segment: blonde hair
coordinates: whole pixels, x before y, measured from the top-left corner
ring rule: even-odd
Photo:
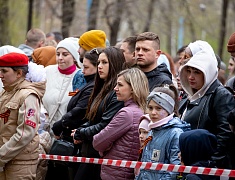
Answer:
[[[140,69],[136,68],[132,68],[121,71],[118,75],[118,77],[123,76],[126,82],[130,85],[133,90],[133,92],[132,97],[134,102],[144,111],[145,111],[146,107],[146,99],[149,93],[149,91],[148,80],[146,76]]]

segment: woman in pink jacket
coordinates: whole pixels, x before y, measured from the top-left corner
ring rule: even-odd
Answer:
[[[144,112],[146,105],[146,100],[148,93],[148,81],[144,73],[140,70],[136,68],[131,68],[123,71],[118,74],[117,84],[114,89],[116,93],[118,101],[124,101],[124,107],[118,111],[109,124],[101,131],[93,137],[93,145],[96,150],[100,152],[101,157],[106,159],[123,160],[127,160],[136,161],[138,158],[138,152],[140,145],[138,135],[139,137],[138,131],[139,121]],[[101,165],[101,176],[102,180],[127,180],[134,179],[134,169],[130,168],[126,168],[111,166]]]

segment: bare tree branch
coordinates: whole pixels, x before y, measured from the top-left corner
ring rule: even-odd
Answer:
[[[50,0],[46,0],[46,2],[49,8],[52,12],[52,14],[56,16],[58,18],[62,18],[62,17],[57,11],[57,9],[59,5],[59,3],[56,3],[56,6],[54,7],[51,2]]]
[[[219,47],[218,51],[218,55],[221,57],[222,57],[223,51],[223,47],[225,39],[224,39],[226,32],[226,24],[227,26],[226,21],[227,17],[228,3],[229,3],[228,0],[223,0],[222,9],[221,17],[220,26],[220,34],[218,47]]]

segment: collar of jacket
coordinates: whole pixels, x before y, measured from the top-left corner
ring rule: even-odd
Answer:
[[[12,85],[4,87],[2,88],[6,91],[9,92],[13,90],[17,87],[17,85],[24,81],[25,79],[26,78],[22,77],[20,78],[13,83]]]
[[[204,95],[205,96],[203,96],[200,98],[199,98],[196,100],[192,102],[189,102],[189,104],[191,104],[195,106],[199,105],[201,100],[202,100],[202,97],[207,96],[214,93],[217,88],[221,85],[219,81],[217,80],[219,79],[216,79],[209,88]]]

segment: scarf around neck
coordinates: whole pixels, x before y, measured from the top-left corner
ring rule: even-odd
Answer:
[[[58,65],[58,69],[61,74],[69,75],[73,73],[76,69],[76,65],[74,63],[73,65],[65,69],[60,69]]]
[[[172,114],[171,114],[168,116],[156,122],[153,122],[151,121],[148,126],[149,126],[150,129],[156,128],[166,124],[173,118],[174,114],[173,112]]]

